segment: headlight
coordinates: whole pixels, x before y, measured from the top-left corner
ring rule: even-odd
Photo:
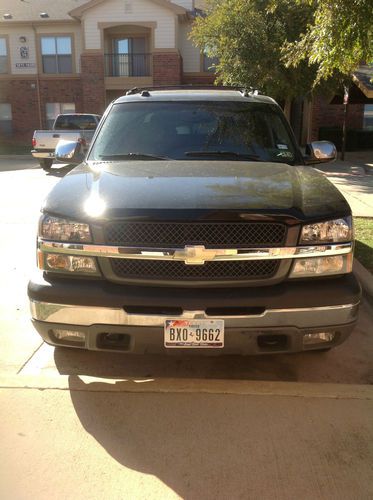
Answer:
[[[351,215],[347,217],[324,222],[310,224],[303,226],[300,239],[300,244],[312,244],[345,242],[353,240],[352,223]]]
[[[320,276],[336,275],[350,273],[352,270],[352,253],[348,253],[350,254],[324,257],[295,259],[292,270],[290,274],[290,278],[315,277]]]
[[[92,242],[90,229],[88,224],[73,221],[46,215],[41,217],[39,229],[39,236],[45,239],[58,241],[75,242]]]

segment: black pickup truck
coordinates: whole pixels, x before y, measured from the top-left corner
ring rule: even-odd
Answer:
[[[352,272],[353,250],[353,230],[350,206],[336,188],[311,165],[334,159],[337,154],[332,143],[314,142],[307,146],[306,156],[302,156],[282,111],[273,99],[244,90],[212,89],[135,90],[113,102],[105,112],[85,160],[79,143],[64,143],[56,149],[57,159],[80,164],[55,186],[43,205],[38,234],[38,272],[29,284],[28,291],[34,325],[46,342],[55,345],[136,353],[170,352],[227,353],[253,354],[328,349],[342,343],[352,331],[357,320],[361,289]]]

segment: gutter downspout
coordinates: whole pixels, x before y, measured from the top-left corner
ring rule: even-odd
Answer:
[[[37,32],[35,27],[33,23],[31,25],[34,32],[35,49],[36,65],[36,71],[37,69],[36,78],[36,87],[37,95],[38,107],[39,121],[39,125],[40,129],[43,129],[42,117],[41,108],[41,101],[40,86],[39,71],[37,53]]]

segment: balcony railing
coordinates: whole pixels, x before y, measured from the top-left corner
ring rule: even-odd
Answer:
[[[142,77],[151,76],[151,58],[152,54],[124,53],[115,53],[113,54],[105,54],[105,76],[112,77]]]

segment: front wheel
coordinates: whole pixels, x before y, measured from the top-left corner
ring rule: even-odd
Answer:
[[[46,170],[50,169],[53,163],[53,159],[45,158],[41,158],[43,159],[39,159],[39,163],[42,169]]]

